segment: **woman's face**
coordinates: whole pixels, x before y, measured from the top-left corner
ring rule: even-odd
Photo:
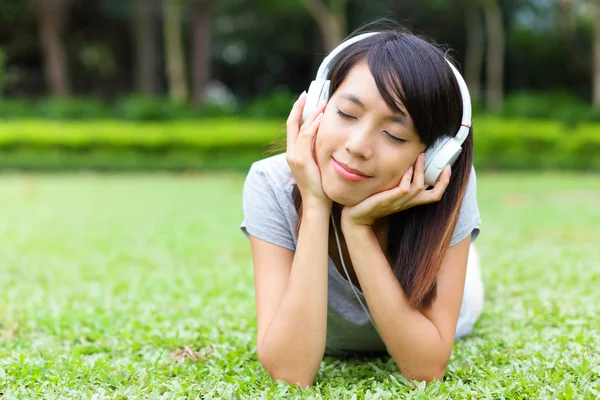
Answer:
[[[388,107],[379,92],[365,60],[354,65],[328,102],[316,137],[315,150],[316,160],[321,172],[322,185],[325,193],[331,200],[342,205],[355,205],[373,194],[390,189],[399,184],[402,177],[409,167],[414,164],[419,154],[425,150],[425,146],[414,130],[413,123],[405,108],[401,105],[404,115],[394,114]],[[360,172],[369,177],[359,178],[346,175],[337,163],[341,163]]]

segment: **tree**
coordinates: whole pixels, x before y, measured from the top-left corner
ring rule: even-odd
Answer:
[[[44,65],[46,80],[53,96],[64,97],[70,95],[71,90],[64,46],[62,36],[66,27],[67,17],[67,12],[72,0],[31,0],[31,4],[36,14],[38,22],[38,32],[43,51]]]
[[[563,33],[565,35],[569,35],[575,30],[574,7],[573,0],[557,0],[557,10],[556,14],[557,24]]]
[[[188,101],[188,89],[185,66],[185,60],[182,39],[182,25],[181,20],[182,0],[163,0],[163,29],[165,49],[165,59],[169,90],[170,97],[172,101],[182,103]]]
[[[592,67],[593,81],[593,106],[596,108],[600,108],[600,4],[594,0],[591,5],[594,16],[593,21],[593,63]]]
[[[214,7],[214,0],[195,0],[193,6],[193,17],[192,58],[192,97],[194,104],[202,104],[204,91],[210,75],[210,70],[212,33],[212,23]]]
[[[135,60],[134,73],[136,88],[138,92],[148,95],[158,95],[159,87],[158,75],[159,71],[159,62],[158,45],[159,29],[157,17],[159,9],[155,0],[133,0],[132,18],[133,22],[133,34],[135,53]]]
[[[346,21],[347,15],[346,11],[347,5],[347,0],[301,0],[302,2],[316,21],[324,41],[325,49],[328,52],[332,51],[343,40],[347,33],[347,25]]]
[[[504,64],[504,33],[502,17],[502,11],[497,0],[486,0],[483,5],[484,9],[484,17],[488,35],[488,43],[486,59],[486,105],[488,109],[496,111],[501,107],[503,100]]]
[[[479,101],[481,92],[481,79],[484,51],[484,40],[483,21],[479,1],[475,0],[467,0],[464,5],[465,9],[466,42],[465,69],[465,80],[469,88],[470,94],[473,101]]]

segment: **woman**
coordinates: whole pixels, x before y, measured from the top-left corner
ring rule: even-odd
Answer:
[[[427,381],[443,378],[455,339],[468,335],[480,313],[483,302],[483,287],[473,241],[477,238],[481,222],[476,197],[476,177],[472,166],[473,144],[472,128],[463,121],[463,107],[471,117],[467,92],[462,97],[458,80],[443,51],[434,45],[397,27],[368,35],[345,47],[330,62],[326,102],[303,116],[307,96],[304,92],[293,106],[287,121],[287,152],[255,162],[247,175],[243,193],[244,220],[240,227],[251,243],[255,277],[257,317],[257,353],[260,362],[274,379],[311,386],[324,355],[388,352],[406,378]],[[431,188],[425,177],[425,155],[442,138],[456,136],[462,123],[467,134],[461,151],[451,168],[446,166]]]

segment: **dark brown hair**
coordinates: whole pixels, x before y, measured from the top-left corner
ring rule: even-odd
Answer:
[[[329,99],[343,81],[351,69],[358,61],[366,59],[379,91],[389,108],[400,114],[399,99],[413,119],[415,130],[428,149],[441,136],[454,136],[460,127],[462,114],[462,100],[458,84],[452,71],[446,60],[448,56],[440,47],[394,24],[392,29],[364,29],[371,26],[392,22],[388,20],[379,20],[356,31],[348,37],[370,31],[380,32],[349,46],[338,55],[328,75],[330,82]],[[388,239],[388,249],[383,249],[388,256],[393,271],[405,292],[411,305],[420,309],[429,308],[436,295],[436,283],[442,259],[451,241],[470,174],[473,156],[473,129],[462,146],[463,151],[453,166],[450,182],[440,201],[415,207],[390,215],[390,227]],[[297,234],[301,223],[302,215],[302,199],[298,187],[294,185],[292,195],[298,215]]]

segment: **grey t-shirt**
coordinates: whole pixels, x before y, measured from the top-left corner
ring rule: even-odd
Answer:
[[[268,242],[295,251],[298,239],[295,230],[298,218],[292,197],[292,190],[295,183],[284,152],[253,163],[246,178],[243,189],[243,210],[244,218],[240,227],[247,238],[249,234]],[[348,280],[340,274],[330,256],[328,262],[328,305],[326,351],[329,355],[347,352],[386,352],[386,347],[358,300]],[[454,245],[471,235],[471,242],[475,241],[479,233],[481,221],[476,196],[476,175],[473,167],[462,205],[458,222],[451,241],[450,246]],[[368,307],[363,294],[355,287],[364,305]]]

